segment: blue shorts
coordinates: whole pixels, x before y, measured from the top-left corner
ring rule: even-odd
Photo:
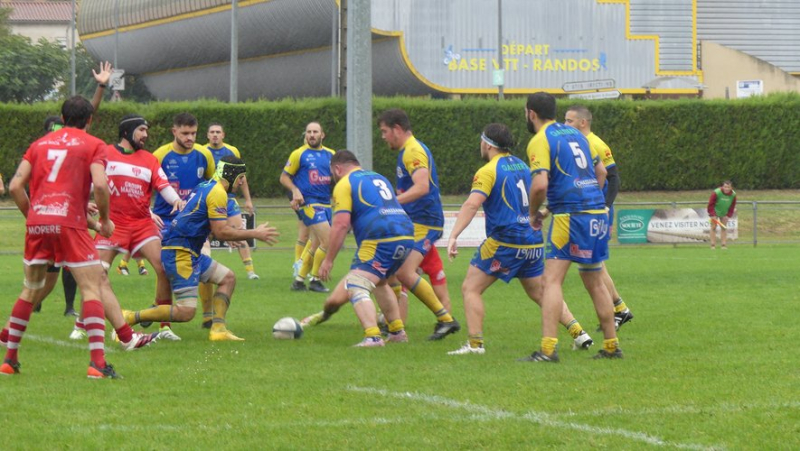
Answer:
[[[183,249],[166,249],[162,249],[161,256],[164,269],[177,299],[179,299],[181,294],[193,294],[196,298],[198,283],[202,281],[207,281],[210,276],[210,270],[214,262],[210,256],[202,254],[196,256],[187,250]]]
[[[608,229],[609,231],[613,230],[614,219],[614,215],[615,211],[614,212],[614,207],[613,205],[609,207],[608,218]],[[608,239],[610,239],[610,233],[607,234]]]
[[[386,279],[396,273],[402,265],[414,245],[414,240],[410,237],[400,237],[392,241],[363,240],[360,245],[355,255],[350,268],[369,272],[377,276],[382,279]]]
[[[481,244],[470,263],[488,275],[493,276],[507,283],[514,278],[524,279],[542,276],[544,269],[544,247],[542,243],[529,245],[521,244],[509,244],[499,242],[490,237]]]
[[[330,205],[318,204],[307,204],[297,211],[298,218],[303,221],[304,225],[309,226],[326,222],[329,224],[331,223],[331,210]]]
[[[414,244],[413,249],[421,253],[423,256],[426,255],[436,241],[442,237],[443,232],[441,227],[433,227],[414,223]]]
[[[549,247],[546,258],[568,260],[583,264],[593,264],[600,263],[608,259],[608,215],[604,212],[602,213],[561,214],[553,214],[553,223],[548,235]]]
[[[237,201],[234,197],[228,197],[227,208],[227,216],[230,217],[242,214],[240,207]]]

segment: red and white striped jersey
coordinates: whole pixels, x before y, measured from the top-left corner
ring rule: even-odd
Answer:
[[[156,157],[145,150],[139,150],[131,154],[124,154],[114,145],[108,145],[107,152],[108,162],[106,167],[111,195],[110,210],[110,218],[116,224],[127,224],[151,217],[150,216],[150,203],[153,191],[158,191],[170,185]]]

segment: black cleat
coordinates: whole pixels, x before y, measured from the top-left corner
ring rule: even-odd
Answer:
[[[201,324],[201,328],[204,329],[211,329],[213,321],[211,320],[206,320],[208,321],[203,321]]]
[[[461,330],[460,324],[454,319],[453,321],[449,322],[437,322],[433,334],[428,337],[429,341],[439,340],[443,339],[446,335],[453,334]]]
[[[294,291],[305,291],[308,289],[303,281],[294,280],[291,286],[291,290]]]
[[[614,317],[615,326],[615,330],[619,330],[622,325],[632,320],[635,316],[627,309],[621,312],[615,312]],[[603,331],[600,325],[597,329],[598,332]]]
[[[619,330],[622,325],[632,320],[634,316],[629,309],[625,309],[625,310],[621,312],[615,313],[614,317],[615,325],[615,330]]]
[[[311,280],[309,284],[308,289],[310,291],[321,293],[326,293],[330,291],[330,289],[326,288],[322,283],[320,280]]]
[[[549,356],[540,351],[536,351],[529,356],[527,356],[516,360],[522,362],[537,362],[558,363],[560,360],[557,351],[554,351],[552,355]]]
[[[101,369],[96,366],[94,362],[90,362],[90,365],[87,371],[87,377],[91,379],[103,379],[107,378],[112,379],[121,379],[123,376],[118,375],[111,364],[107,363],[105,367]]]
[[[609,352],[604,349],[599,350],[597,354],[592,359],[620,359],[624,358],[622,350],[617,347],[614,352]]]
[[[70,308],[65,309],[64,316],[68,316],[79,317],[79,313],[75,311],[72,307],[68,307]]]

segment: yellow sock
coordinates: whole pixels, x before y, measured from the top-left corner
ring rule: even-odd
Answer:
[[[324,259],[327,254],[327,250],[319,247],[315,253],[313,261],[313,266],[311,272],[311,276],[316,278],[318,275],[319,269]]]
[[[172,305],[158,305],[135,313],[136,323],[147,321],[153,322],[158,321],[172,321]]]
[[[402,285],[398,282],[399,283],[391,284],[390,286],[393,291],[398,299],[400,298],[402,291]]]
[[[614,301],[614,309],[615,313],[618,313],[627,310],[627,307],[624,301],[621,298]]]
[[[443,322],[450,322],[454,320],[449,313],[443,306],[437,297],[430,284],[419,275],[418,278],[413,287],[409,290],[426,305],[436,316],[438,321]]]
[[[483,347],[484,343],[482,332],[475,334],[469,334],[468,337],[470,347],[474,348]]]
[[[145,266],[145,262],[144,259],[140,259],[139,261],[138,259],[138,267],[140,267],[140,268]]]
[[[397,319],[389,323],[388,328],[389,332],[392,333],[396,333],[401,331],[404,329],[404,325],[401,319]]]
[[[376,326],[376,327],[365,328],[365,338],[381,337],[380,336],[380,331],[378,327]]]
[[[304,280],[311,270],[314,262],[314,253],[311,252],[309,244],[304,251],[302,258],[302,265],[298,277],[300,280]]]
[[[548,356],[552,356],[555,352],[557,347],[558,342],[558,338],[548,337],[543,337],[541,341],[541,350],[544,354]]]
[[[614,338],[610,339],[605,339],[603,342],[603,348],[606,352],[613,353],[616,351],[619,346],[619,342],[618,338]]]
[[[225,316],[230,304],[230,298],[226,295],[220,292],[217,292],[213,295],[212,302],[214,310],[211,331],[220,331],[225,330]]]
[[[307,244],[307,241],[301,241],[297,240],[295,244],[295,256],[294,261],[295,261],[299,260],[302,256],[305,248]]]
[[[570,335],[573,337],[571,338],[577,338],[583,330],[583,329],[576,319],[574,319],[566,326]]]
[[[241,261],[245,265],[245,270],[249,272],[253,272],[254,271],[254,267],[252,258],[248,258]]]
[[[123,268],[127,268],[128,266],[128,261],[124,259],[123,258],[120,262],[119,267]]]
[[[211,321],[213,317],[213,312],[212,297],[214,292],[214,288],[213,284],[209,283],[205,283],[201,282],[198,286],[198,293],[201,303],[203,311],[203,322]]]

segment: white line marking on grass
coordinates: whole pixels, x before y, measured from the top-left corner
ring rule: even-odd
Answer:
[[[627,415],[631,416],[644,415],[681,414],[691,414],[708,412],[733,413],[753,409],[773,410],[779,408],[800,409],[800,402],[771,402],[767,403],[723,403],[713,406],[677,405],[658,408],[632,409],[627,409],[620,407],[615,407],[604,409],[598,409],[590,411],[576,412],[571,411],[550,415],[554,417],[570,417],[581,416],[596,417],[614,415]]]
[[[23,340],[29,340],[64,347],[84,350],[88,350],[88,342],[80,341],[66,341],[55,339],[51,337],[34,335],[27,333],[23,336]],[[110,346],[105,346],[105,353],[112,353],[117,351],[109,347]]]
[[[600,427],[572,422],[559,421],[551,418],[549,414],[542,412],[530,411],[522,415],[465,401],[460,401],[443,397],[410,392],[395,392],[381,389],[348,385],[347,390],[381,396],[418,401],[430,404],[477,412],[486,417],[492,417],[498,420],[520,420],[529,421],[551,427],[571,429],[598,435],[606,435],[619,436],[657,446],[664,446],[685,449],[705,450],[710,449],[725,449],[722,445],[705,446],[699,444],[670,442],[655,436],[623,429]]]

